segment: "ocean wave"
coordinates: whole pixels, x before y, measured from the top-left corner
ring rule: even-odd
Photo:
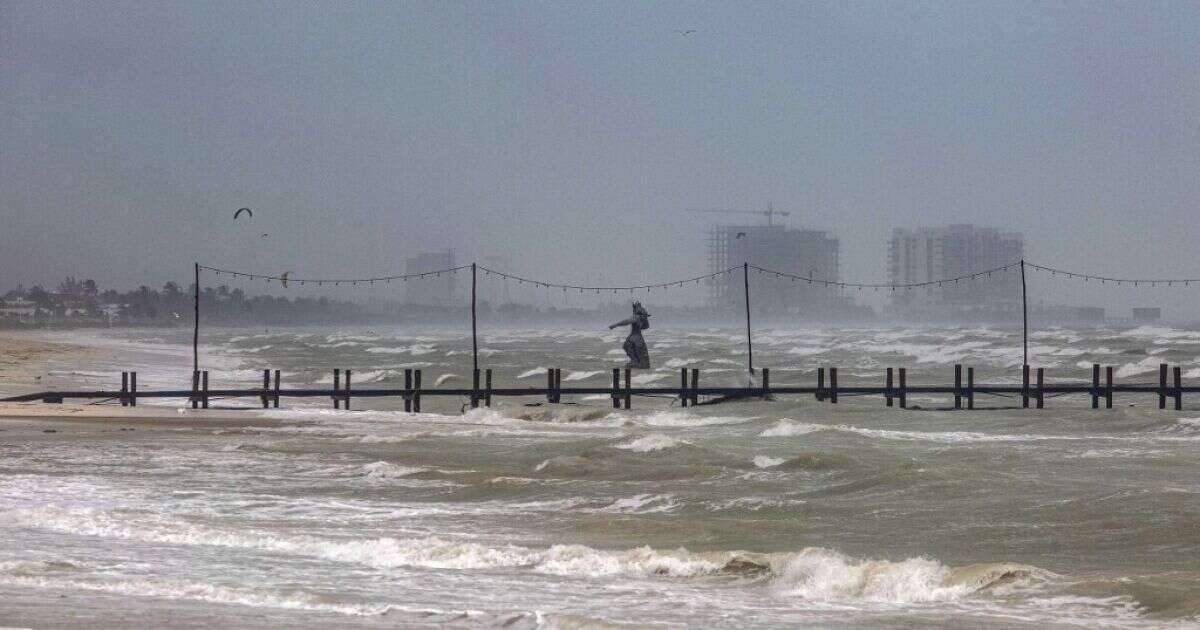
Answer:
[[[778,466],[786,462],[787,458],[779,458],[762,455],[758,455],[753,458],[753,464],[759,468],[770,468]]]
[[[433,346],[425,344],[413,344],[415,345],[398,347],[386,346],[374,346],[366,349],[366,353],[377,354],[409,354],[412,356],[419,356],[433,353],[438,350]]]
[[[255,588],[229,586],[205,582],[170,579],[120,578],[105,578],[93,579],[16,575],[0,571],[0,584],[23,587],[75,591],[94,591],[141,597],[151,597],[203,601],[212,603],[329,612],[355,616],[382,615],[396,607],[385,604],[344,604],[330,603],[315,594],[299,593],[291,590],[286,594]]]
[[[665,427],[693,427],[713,425],[738,424],[752,421],[758,418],[751,416],[705,416],[683,411],[660,411],[637,418],[641,423],[652,426]]]
[[[412,467],[395,464],[383,461],[378,461],[372,463],[363,465],[360,470],[363,476],[370,479],[391,479],[403,477],[427,471],[427,469],[419,467]]]
[[[763,431],[758,435],[761,437],[790,437],[808,434],[828,428],[827,425],[812,424],[793,421],[787,418],[782,418],[775,425]]]
[[[774,592],[782,598],[821,601],[863,601],[905,603],[955,600],[1008,582],[1045,580],[1053,575],[1032,566],[1009,563],[989,563],[952,568],[925,557],[898,561],[859,559],[825,548],[806,548],[793,553],[758,554],[739,551],[692,552],[685,549],[661,550],[645,547],[622,550],[602,550],[580,545],[553,545],[544,549],[510,545],[490,546],[481,542],[432,537],[338,540],[312,536],[287,536],[267,531],[221,529],[159,516],[118,514],[90,508],[67,509],[47,506],[11,511],[4,526],[34,528],[78,535],[177,545],[222,547],[315,558],[382,568],[405,566],[463,570],[509,568],[554,575],[584,577],[625,576],[684,578],[723,574],[766,576]],[[599,511],[622,513],[670,510],[675,504],[669,495],[644,495],[619,499]],[[8,569],[3,576],[12,580],[18,573]]]
[[[808,548],[790,556],[778,566],[773,586],[778,594],[785,597],[819,601],[862,601],[896,603],[912,603],[957,600],[996,585],[1017,580],[1047,579],[1051,574],[1031,566],[1009,563],[994,563],[962,567],[953,569],[928,558],[911,558],[897,562],[882,560],[858,560],[834,550],[819,548]]]
[[[633,451],[633,452],[644,453],[660,451],[670,449],[689,444],[689,443],[683,440],[670,437],[663,434],[655,433],[636,438],[628,442],[615,445],[614,448]]]
[[[679,506],[671,495],[647,494],[640,494],[635,496],[620,498],[605,506],[591,511],[606,513],[627,514],[639,514],[664,513],[673,511]]]

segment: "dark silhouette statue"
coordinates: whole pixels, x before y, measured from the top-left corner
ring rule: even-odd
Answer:
[[[650,362],[647,347],[640,331],[650,328],[649,319],[650,315],[642,306],[640,302],[635,301],[632,305],[633,316],[609,326],[610,330],[620,326],[631,325],[631,331],[623,344],[623,348],[629,358],[626,367],[633,368],[650,369]]]

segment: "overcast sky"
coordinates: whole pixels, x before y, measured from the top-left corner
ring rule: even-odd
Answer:
[[[602,273],[637,284],[704,271],[703,218],[682,212],[692,206],[790,209],[792,225],[829,229],[842,239],[844,280],[883,280],[887,236],[893,227],[969,222],[1024,231],[1031,261],[1110,274],[1200,276],[1200,8],[1195,2],[712,3],[350,3],[20,2],[0,2],[0,289],[79,275],[122,287],[187,280],[193,262],[303,274],[373,274],[402,269],[404,257],[423,250],[452,247],[463,261],[507,254],[515,271],[569,282]],[[234,209],[253,207],[254,222],[232,222]]]

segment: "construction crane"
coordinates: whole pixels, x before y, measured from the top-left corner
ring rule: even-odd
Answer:
[[[724,209],[702,209],[690,208],[686,210],[687,212],[698,213],[727,214],[749,214],[764,215],[767,220],[767,226],[773,226],[773,218],[776,214],[782,217],[790,217],[791,211],[781,211],[773,209],[773,204],[769,203],[766,210],[762,211],[748,210]]]

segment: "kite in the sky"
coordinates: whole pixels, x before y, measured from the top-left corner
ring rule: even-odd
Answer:
[[[248,207],[244,207],[237,210],[234,215],[235,221],[243,212],[248,214],[252,219],[253,213]]]

